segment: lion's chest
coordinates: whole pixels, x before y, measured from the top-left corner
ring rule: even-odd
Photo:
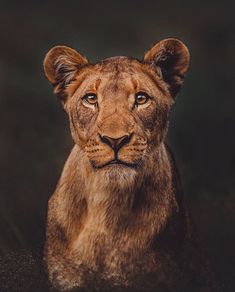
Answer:
[[[99,228],[88,228],[83,230],[83,231],[74,242],[72,255],[71,257],[76,265],[80,266],[84,266],[98,275],[103,279],[119,282],[122,284],[128,283],[132,278],[134,279],[140,275],[152,273],[157,270],[158,265],[156,252],[150,248],[148,243],[143,241],[133,234],[127,234],[123,233],[117,234],[115,236],[106,230]]]

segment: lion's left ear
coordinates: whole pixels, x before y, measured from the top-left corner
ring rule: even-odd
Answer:
[[[58,94],[61,99],[66,100],[65,91],[66,88],[75,77],[79,70],[84,66],[88,64],[87,59],[80,54],[75,50],[69,47],[65,46],[54,46],[46,55],[43,63],[44,67],[44,71],[46,76],[48,80],[54,87],[54,93]]]
[[[189,52],[186,46],[180,41],[176,39],[170,38],[161,41],[155,45],[146,53],[144,58],[144,62],[151,64],[150,65],[155,67],[156,71],[164,81],[168,84],[171,95],[175,98],[175,97],[179,90],[183,82],[184,77],[187,71],[189,66],[190,56]]]

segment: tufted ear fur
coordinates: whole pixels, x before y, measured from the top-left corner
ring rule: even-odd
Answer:
[[[46,54],[43,65],[44,65],[44,71],[46,76],[49,81],[54,87],[54,93],[58,94],[62,100],[65,100],[66,98],[65,90],[67,85],[74,79],[79,69],[81,69],[84,65],[88,64],[87,59],[79,54],[78,52],[71,48],[64,46],[55,46]]]
[[[161,41],[155,45],[145,54],[144,61],[154,67],[158,75],[168,84],[170,93],[174,99],[176,96],[183,82],[184,77],[188,69],[189,65],[190,55],[188,50],[186,46],[182,42],[178,40],[173,38],[169,38]]]

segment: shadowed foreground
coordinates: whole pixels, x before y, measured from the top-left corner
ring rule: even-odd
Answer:
[[[41,256],[39,251],[35,252],[34,253],[26,250],[21,250],[23,251],[12,252],[0,258],[0,291],[3,292],[33,292],[31,291],[38,292],[44,291],[43,292],[49,291],[49,285],[45,271],[41,260]]]
[[[0,258],[0,292],[55,292],[59,290],[52,288],[48,281],[46,273],[41,258],[41,252],[38,250],[35,252],[24,250],[13,252]],[[95,287],[95,283],[91,281],[90,286],[86,289],[80,289],[79,292],[103,291],[105,292],[112,291],[119,292],[124,291],[123,288],[115,287],[115,289],[110,285],[106,282],[103,286],[102,290],[97,290]],[[155,292],[166,292],[168,291],[163,285],[162,289],[161,287]],[[139,292],[136,290],[126,289],[125,292]],[[78,289],[74,289],[68,291],[73,292],[79,291]],[[146,287],[146,283],[142,283],[141,287]]]

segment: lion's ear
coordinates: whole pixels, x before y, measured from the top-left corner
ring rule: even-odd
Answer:
[[[64,91],[66,87],[74,78],[78,72],[84,65],[88,64],[87,59],[79,54],[78,52],[71,48],[64,46],[54,46],[46,55],[43,63],[44,67],[44,71],[46,76],[49,81],[54,87],[54,93],[59,94],[63,100],[64,97]]]
[[[189,66],[190,56],[189,52],[186,46],[180,41],[176,39],[170,38],[161,41],[155,45],[145,54],[144,61],[155,67],[156,71],[164,81],[168,84],[170,92],[174,98],[178,92],[183,82],[184,77],[187,71]]]

